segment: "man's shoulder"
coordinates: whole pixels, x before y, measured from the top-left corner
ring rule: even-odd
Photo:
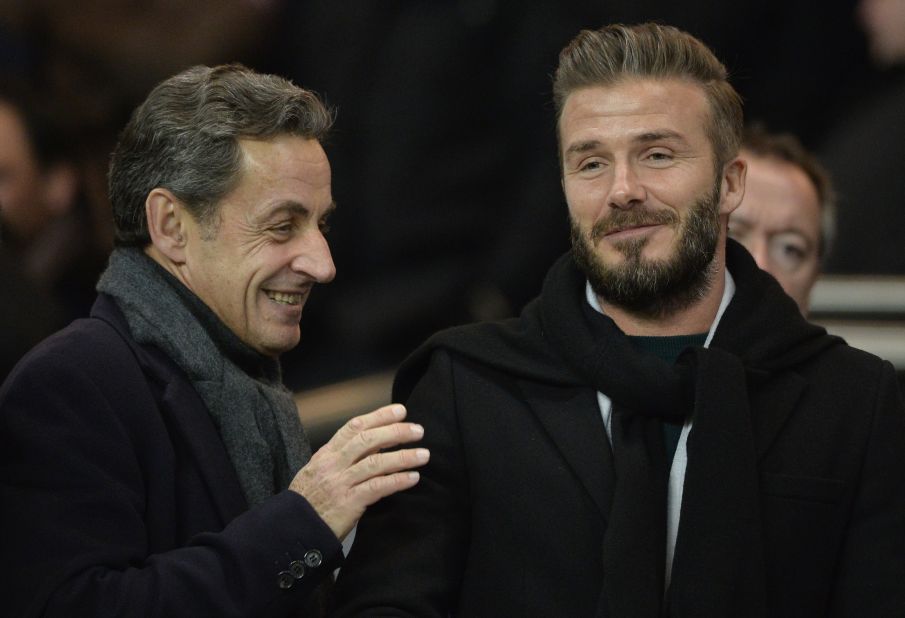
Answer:
[[[485,382],[506,383],[527,381],[553,385],[574,386],[581,383],[551,348],[537,322],[523,317],[494,322],[475,323],[441,331],[430,338],[403,363],[398,372],[394,388],[394,398],[404,399],[415,385],[426,376],[439,373],[480,375]]]
[[[130,354],[129,348],[118,334],[110,325],[96,318],[81,318],[55,333],[37,345],[24,357],[10,377],[14,377],[24,371],[47,370],[57,367],[80,367],[88,369],[109,357],[115,357],[121,362]]]
[[[832,345],[807,360],[800,369],[805,373],[816,371],[837,374],[843,374],[851,376],[860,375],[874,375],[887,366],[891,366],[889,362],[869,352],[852,346],[840,339],[837,345]]]
[[[30,351],[17,365],[3,384],[0,394],[10,390],[27,392],[51,387],[59,393],[80,391],[89,385],[97,391],[132,392],[137,385],[143,385],[148,381],[147,370],[150,354],[131,339],[124,321],[114,312],[97,311],[97,303],[91,317],[79,319],[47,338]],[[0,395],[0,401],[6,398]]]
[[[416,384],[431,372],[450,372],[453,363],[459,363],[472,356],[471,363],[482,364],[479,353],[482,348],[482,342],[491,344],[495,336],[492,331],[488,333],[487,324],[477,323],[445,329],[436,333],[415,350],[404,360],[396,374],[393,391],[394,400],[406,398]]]

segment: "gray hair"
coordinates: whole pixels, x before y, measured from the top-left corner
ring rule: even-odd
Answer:
[[[215,227],[219,201],[237,185],[241,173],[242,153],[238,140],[244,138],[264,140],[286,134],[322,141],[332,125],[333,115],[316,95],[278,76],[257,73],[241,65],[232,64],[213,67],[195,66],[166,80],[154,88],[147,98],[133,113],[122,133],[112,156],[109,172],[109,190],[115,225],[115,244],[121,246],[145,246],[151,242],[145,212],[145,200],[154,188],[166,188],[185,204],[194,218],[203,225]]]
[[[576,90],[589,87],[613,85],[627,78],[673,78],[693,81],[702,87],[709,103],[711,114],[710,123],[706,129],[714,151],[717,166],[722,166],[737,155],[741,141],[743,126],[742,99],[729,83],[727,70],[704,43],[691,35],[674,27],[652,23],[627,26],[620,24],[609,25],[597,30],[582,30],[560,53],[558,67],[554,76],[553,89],[558,124],[567,97]]]

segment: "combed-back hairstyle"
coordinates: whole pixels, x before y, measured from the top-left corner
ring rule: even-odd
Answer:
[[[268,139],[285,134],[323,141],[332,124],[333,115],[316,95],[278,76],[257,73],[241,65],[231,64],[213,67],[195,66],[166,80],[154,88],[146,99],[133,113],[121,135],[112,157],[109,172],[109,190],[115,225],[115,244],[122,246],[145,246],[150,243],[145,211],[146,198],[154,188],[166,188],[185,204],[197,222],[215,230],[219,201],[235,187],[240,178],[242,155],[238,139]]]
[[[711,113],[707,134],[713,146],[717,166],[721,167],[737,155],[742,136],[743,115],[741,98],[728,81],[728,73],[725,67],[702,41],[674,27],[652,23],[644,23],[637,25],[614,24],[595,30],[583,30],[562,50],[552,84],[558,125],[566,99],[574,91],[588,87],[613,85],[630,78],[679,79],[688,80],[701,86],[706,94]]]
[[[788,163],[801,169],[815,187],[821,211],[821,223],[818,254],[823,260],[829,252],[836,233],[836,194],[829,174],[816,157],[805,148],[797,137],[789,133],[770,133],[759,123],[745,129],[741,149],[756,156]]]

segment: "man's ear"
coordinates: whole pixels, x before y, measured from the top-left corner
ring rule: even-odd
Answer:
[[[741,203],[744,196],[747,167],[746,161],[737,157],[724,166],[721,182],[721,194],[720,207],[719,211],[721,215],[727,215],[734,211]]]
[[[149,233],[154,247],[171,261],[176,264],[183,264],[186,259],[187,225],[186,218],[190,216],[183,203],[168,190],[163,188],[155,188],[148,195],[145,206]]]

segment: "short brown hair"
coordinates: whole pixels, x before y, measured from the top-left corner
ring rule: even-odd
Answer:
[[[323,141],[334,117],[317,96],[278,76],[257,73],[239,64],[212,67],[195,66],[160,83],[135,111],[121,135],[112,157],[109,173],[109,189],[115,223],[115,244],[120,245],[144,246],[151,243],[145,213],[145,200],[152,189],[166,187],[184,202],[194,218],[202,224],[213,224],[221,200],[239,181],[242,159],[239,138],[268,139],[285,134]]]
[[[821,211],[821,219],[820,236],[818,244],[818,254],[822,259],[828,254],[835,236],[836,226],[836,194],[829,174],[813,154],[804,147],[798,138],[789,133],[770,133],[759,123],[745,129],[741,148],[756,156],[785,162],[801,169],[812,183],[816,191]]]
[[[725,67],[702,41],[674,27],[650,22],[637,25],[613,24],[597,30],[583,30],[562,50],[553,83],[554,100],[556,108],[557,128],[567,96],[577,90],[586,87],[611,85],[627,78],[672,78],[690,80],[700,85],[706,94],[711,112],[711,121],[706,130],[713,147],[717,166],[722,166],[737,155],[741,141],[743,126],[742,99],[728,81],[728,73]]]

